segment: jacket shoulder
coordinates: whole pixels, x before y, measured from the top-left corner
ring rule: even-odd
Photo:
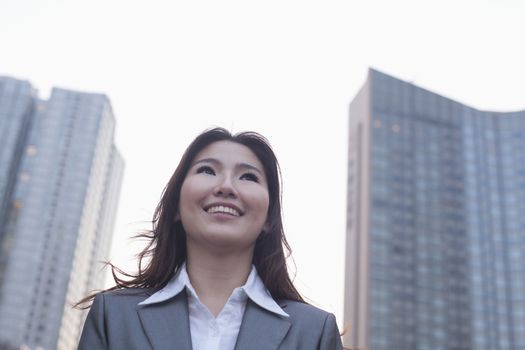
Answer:
[[[305,317],[323,320],[331,314],[326,311],[309,304],[296,301],[289,300],[285,300],[280,303],[282,306],[284,311],[294,318],[297,317]]]
[[[287,340],[290,348],[310,349],[313,343],[317,349],[326,350],[342,349],[340,336],[335,317],[332,313],[326,311],[309,304],[296,301],[287,300],[280,303],[284,311],[289,315],[292,326],[288,335]]]
[[[121,289],[103,292],[96,295],[93,304],[102,303],[106,308],[110,308],[118,305],[120,307],[126,304],[130,305],[131,304],[135,305],[149,297],[151,293],[147,289],[133,288],[128,288],[124,289]]]
[[[131,288],[102,292],[96,295],[90,309],[85,322],[78,349],[84,350],[99,349],[146,349],[150,348],[148,341],[141,331],[142,327],[138,311],[138,304],[149,296],[150,292],[144,289],[133,289]]]
[[[119,289],[98,293],[109,297],[132,297],[136,296],[141,297],[147,297],[149,296],[153,293],[147,289],[141,288],[121,288],[123,289]]]

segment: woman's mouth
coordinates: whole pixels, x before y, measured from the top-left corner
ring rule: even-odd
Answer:
[[[230,207],[222,205],[215,205],[208,208],[207,208],[206,212],[211,214],[220,213],[226,214],[234,216],[238,216],[237,217],[241,215],[239,211],[237,209]]]

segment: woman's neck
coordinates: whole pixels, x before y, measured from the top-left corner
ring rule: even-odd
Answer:
[[[245,284],[251,270],[253,253],[249,252],[233,256],[231,255],[218,256],[206,254],[200,254],[196,251],[188,251],[187,270],[191,283],[195,290],[200,300],[210,311],[214,316],[218,315],[226,303],[235,288],[239,287]]]

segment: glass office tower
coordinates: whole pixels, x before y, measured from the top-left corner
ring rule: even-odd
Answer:
[[[103,287],[98,261],[107,260],[124,163],[114,144],[115,121],[109,100],[105,95],[76,92],[54,88],[48,101],[29,100],[25,103],[31,112],[25,128],[0,129],[8,136],[18,130],[20,140],[15,148],[21,150],[13,157],[18,159],[11,171],[16,180],[10,182],[2,232],[0,267],[0,349],[17,349],[24,346],[34,349],[75,349],[84,315],[81,311],[71,309],[71,305],[85,295],[90,289]],[[27,116],[23,113],[16,114],[2,104],[2,125],[17,125]]]
[[[480,111],[377,71],[370,69],[367,81],[350,105],[349,132],[348,194],[345,307],[346,345],[376,350],[386,349],[449,350],[472,349],[525,349],[525,214],[525,111],[506,113]]]
[[[34,104],[36,93],[29,82],[6,77],[0,77],[0,243],[4,234],[3,229],[10,200],[14,188],[21,159],[32,119]],[[0,253],[0,260],[4,255]]]

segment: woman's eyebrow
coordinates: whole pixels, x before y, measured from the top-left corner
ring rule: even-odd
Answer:
[[[194,162],[191,166],[192,167],[198,164],[203,163],[212,163],[216,165],[220,165],[220,161],[214,158],[203,158],[205,159],[201,159]]]
[[[194,163],[190,166],[193,167],[198,164],[203,163],[211,163],[216,165],[219,166],[222,164],[218,159],[214,158],[203,158],[205,159],[200,159],[194,162]],[[248,169],[253,170],[257,172],[262,175],[264,175],[264,173],[257,167],[248,163],[239,163],[235,166],[242,169]]]

